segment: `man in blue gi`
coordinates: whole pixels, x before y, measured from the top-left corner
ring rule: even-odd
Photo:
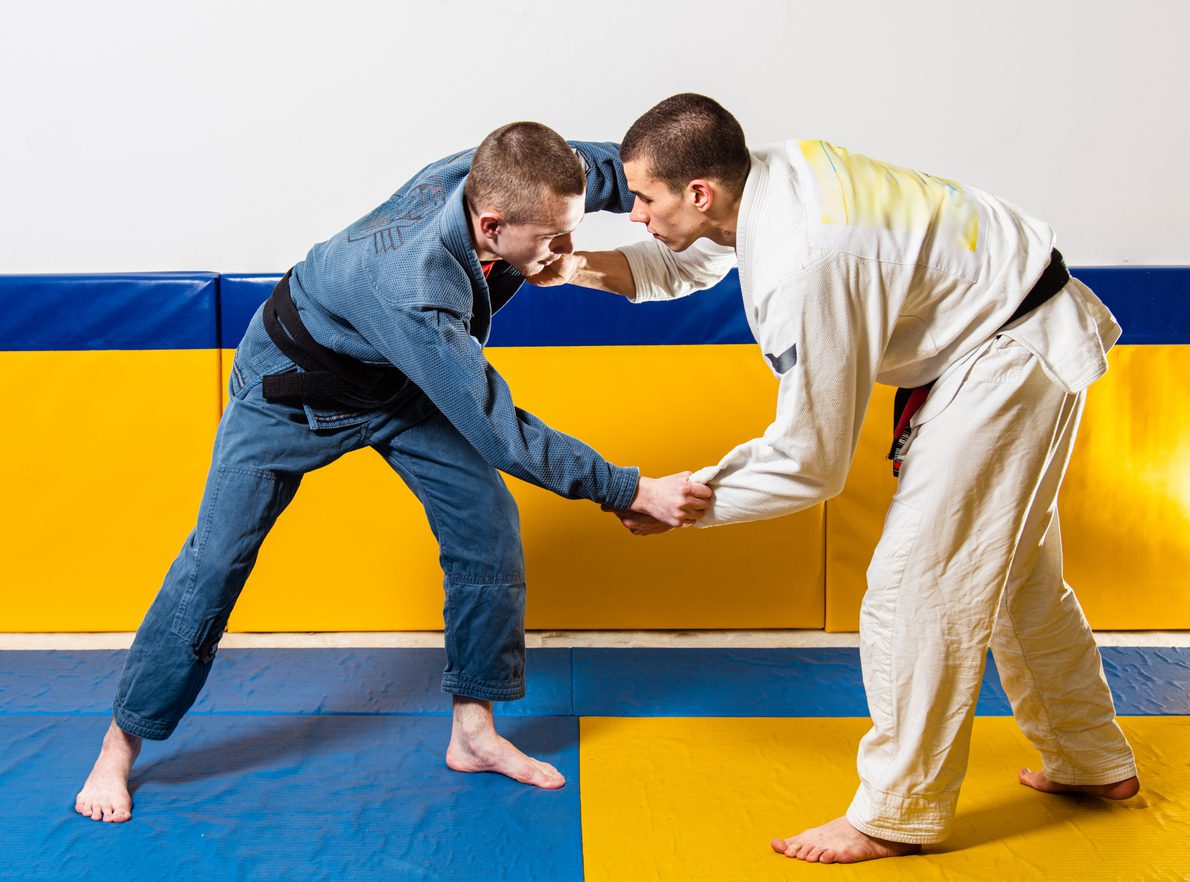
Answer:
[[[565,781],[554,767],[527,756],[495,732],[490,703],[524,696],[524,567],[516,506],[498,469],[569,498],[589,499],[616,511],[638,511],[673,527],[692,524],[706,512],[711,490],[686,480],[689,472],[653,480],[607,462],[592,449],[513,406],[508,386],[482,355],[493,313],[559,257],[572,251],[572,234],[586,211],[629,212],[633,203],[614,144],[567,143],[544,125],[521,122],[493,131],[478,148],[429,164],[372,213],[312,250],[289,272],[252,320],[235,356],[228,407],[221,420],[196,528],[173,564],[131,647],[115,697],[113,718],[94,768],[76,800],[76,811],[94,820],[119,823],[132,817],[127,780],[143,739],[166,739],[196,699],[208,675],[224,628],[265,537],[295,493],[303,475],[365,445],[380,453],[420,498],[440,546],[445,588],[445,691],[453,695],[454,724],[445,762],[459,772],[493,771],[542,788],[559,788]]]

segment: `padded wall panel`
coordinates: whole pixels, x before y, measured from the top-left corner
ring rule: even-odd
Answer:
[[[823,624],[823,531],[821,506],[783,519],[709,529],[690,528],[652,537],[634,537],[594,505],[569,501],[510,479],[522,511],[530,587],[529,628],[821,628]],[[734,446],[761,433],[772,419],[776,384],[755,345],[718,346],[518,348],[489,350],[489,357],[507,379],[519,403],[562,430],[582,438],[614,462],[641,466],[645,475],[658,476],[715,463]]]
[[[131,274],[0,276],[0,351],[154,350],[177,349],[208,349],[217,345],[216,328],[218,275],[207,272],[135,273]]]
[[[0,543],[5,601],[0,607],[0,631],[117,631],[135,629],[194,522],[218,417],[218,352],[212,349],[163,351],[0,352],[0,390],[13,409],[0,440],[4,487]]]
[[[823,627],[822,508],[777,521],[709,530],[682,530],[656,537],[633,537],[591,502],[569,501],[508,477],[520,508],[529,582],[528,628],[646,628]],[[234,631],[440,629],[442,593],[436,546],[417,499],[373,452],[365,449],[307,477],[296,498],[269,537],[229,626]],[[487,355],[509,383],[518,405],[587,442],[616,463],[640,465],[654,477],[711,463],[736,444],[763,430],[771,415],[774,382],[753,346],[632,348],[584,347],[494,348]]]
[[[1190,376],[1190,347],[1173,345],[1118,346],[1111,351],[1109,373],[1091,387],[1075,450],[1059,501],[1067,581],[1073,586],[1094,629],[1190,629],[1190,476],[1190,392],[1180,378]],[[826,627],[832,631],[856,631],[868,563],[896,485],[886,460],[893,389],[878,386],[863,428],[859,448],[843,494],[827,502],[826,581]]]
[[[1104,629],[1190,629],[1190,386],[1190,345],[1119,346],[1110,353],[1111,369],[1089,392],[1077,444],[1060,499],[1066,579],[1074,587],[1093,627]]]

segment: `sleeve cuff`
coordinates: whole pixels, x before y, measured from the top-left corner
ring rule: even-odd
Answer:
[[[612,472],[611,489],[604,503],[616,510],[626,510],[631,504],[636,492],[640,474],[639,467],[618,467],[612,466]]]
[[[617,248],[625,257],[630,267],[635,288],[635,295],[630,301],[634,303],[639,303],[672,299],[672,295],[665,286],[659,283],[651,266],[651,257],[655,257],[655,242],[639,242]]]

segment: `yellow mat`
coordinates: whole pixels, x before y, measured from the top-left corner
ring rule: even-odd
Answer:
[[[1120,720],[1137,754],[1143,789],[1138,798],[1114,803],[1088,797],[1039,794],[1015,782],[1018,767],[1038,768],[1038,758],[1011,718],[979,717],[975,722],[971,760],[951,838],[917,856],[849,865],[811,865],[774,854],[768,840],[788,836],[843,814],[856,784],[855,749],[869,722],[853,718],[584,718],[581,722],[581,769],[585,882],[668,880],[720,882],[799,879],[1026,880],[1190,880],[1190,717],[1130,717]]]

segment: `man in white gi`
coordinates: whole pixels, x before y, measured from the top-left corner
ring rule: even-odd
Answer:
[[[860,786],[844,817],[771,844],[777,852],[807,861],[848,862],[913,853],[946,837],[966,767],[974,708],[990,644],[1019,725],[1042,756],[1043,772],[1020,771],[1020,783],[1046,792],[1077,791],[1109,798],[1130,798],[1139,788],[1132,751],[1119,727],[1093,635],[1063,576],[1056,499],[1073,444],[1087,386],[1106,371],[1105,355],[1121,331],[1104,305],[1065,270],[1050,227],[984,192],[860,156],[818,140],[788,141],[748,151],[737,120],[708,97],[686,94],[662,101],[633,125],[620,148],[626,176],[636,199],[631,219],[646,225],[655,239],[610,252],[580,253],[555,268],[558,279],[620,293],[637,302],[680,297],[715,284],[737,263],[747,319],[779,386],[776,417],[763,436],[742,444],[691,478],[714,487],[714,500],[700,527],[777,517],[821,503],[842,490],[875,382],[917,389],[902,417],[895,457],[900,481],[870,566],[860,625],[861,661],[873,725],[859,747]],[[641,535],[667,529],[645,517],[622,513],[624,525]]]

